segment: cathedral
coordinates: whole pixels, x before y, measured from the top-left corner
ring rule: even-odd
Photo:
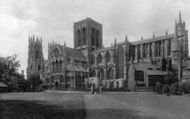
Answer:
[[[115,39],[114,43],[109,47],[103,47],[103,31],[102,24],[99,23],[90,18],[85,19],[74,23],[74,48],[67,47],[65,42],[62,46],[60,43],[53,42],[48,44],[48,58],[44,60],[42,49],[42,39],[34,36],[29,37],[29,45],[28,60],[27,75],[29,76],[34,73],[39,74],[41,79],[44,81],[46,81],[49,87],[55,87],[59,89],[72,89],[70,90],[89,88],[93,85],[96,88],[102,87],[103,88],[115,88],[132,89],[137,86],[138,87],[154,87],[157,81],[161,81],[165,79],[170,75],[174,75],[174,80],[179,78],[179,74],[181,74],[181,80],[183,80],[183,69],[186,73],[190,62],[189,58],[188,39],[188,31],[186,28],[185,22],[182,18],[180,13],[178,18],[175,22],[174,33],[169,33],[166,31],[165,35],[157,36],[155,34],[150,38],[144,39],[143,37],[136,41],[131,42],[126,35],[125,38],[122,42],[119,42]]]

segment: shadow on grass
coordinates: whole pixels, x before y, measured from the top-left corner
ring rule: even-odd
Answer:
[[[157,119],[156,117],[141,115],[140,112],[131,110],[129,109],[115,109],[108,108],[104,109],[97,109],[87,110],[87,115],[86,113],[87,119]]]
[[[71,108],[69,109],[63,106],[50,105],[46,105],[44,102],[36,101],[28,101],[8,100],[0,100],[0,119],[86,119],[84,118],[91,119],[155,119],[157,118],[144,116],[139,114],[139,112],[131,110],[121,109],[113,109],[109,108],[99,109],[93,109],[87,110],[85,111],[84,107],[76,109],[77,108]]]
[[[84,119],[86,115],[84,108],[76,109],[65,109],[64,107],[54,106],[56,105],[51,105],[39,104],[43,102],[35,101],[26,101],[8,100],[0,100],[0,118],[3,119]]]

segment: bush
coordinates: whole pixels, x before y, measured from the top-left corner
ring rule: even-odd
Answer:
[[[158,82],[157,82],[155,87],[155,91],[159,94],[163,94],[162,93],[163,84]]]
[[[180,89],[182,93],[190,93],[190,82],[182,82],[180,86]]]
[[[170,88],[170,94],[176,95],[180,92],[179,91],[180,86],[178,82],[174,83],[173,83]]]
[[[162,89],[162,92],[166,94],[170,94],[170,86],[166,84],[165,84]]]

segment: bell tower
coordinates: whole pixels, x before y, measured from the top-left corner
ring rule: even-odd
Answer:
[[[38,38],[37,36],[36,39],[34,35],[31,37],[29,37],[28,55],[28,60],[27,73],[27,77],[28,77],[32,74],[40,74],[42,70],[42,67],[44,59],[42,49],[42,38]]]
[[[183,59],[188,57],[188,52],[189,54],[188,47],[188,31],[186,29],[185,23],[184,19],[182,22],[181,12],[179,13],[179,17],[178,22],[176,19],[175,24],[174,35],[174,39],[172,45],[172,61],[173,59],[172,63],[174,64],[178,64],[179,58],[183,58]]]
[[[81,51],[87,58],[89,63],[90,63],[90,54],[91,52],[96,50],[102,48],[102,24],[99,23],[95,21],[90,18],[86,18],[86,19],[79,21],[75,23],[74,24],[74,48]]]

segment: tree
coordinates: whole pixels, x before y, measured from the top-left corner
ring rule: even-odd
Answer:
[[[17,56],[15,53],[14,55],[5,57],[1,56],[0,57],[0,79],[2,79],[5,74],[11,74],[16,71],[17,71],[20,66],[20,61],[17,60]]]
[[[31,87],[31,88],[33,91],[37,89],[36,88],[40,86],[41,83],[42,85],[42,81],[40,79],[40,75],[38,74],[31,74],[30,76],[29,74],[29,79]]]

